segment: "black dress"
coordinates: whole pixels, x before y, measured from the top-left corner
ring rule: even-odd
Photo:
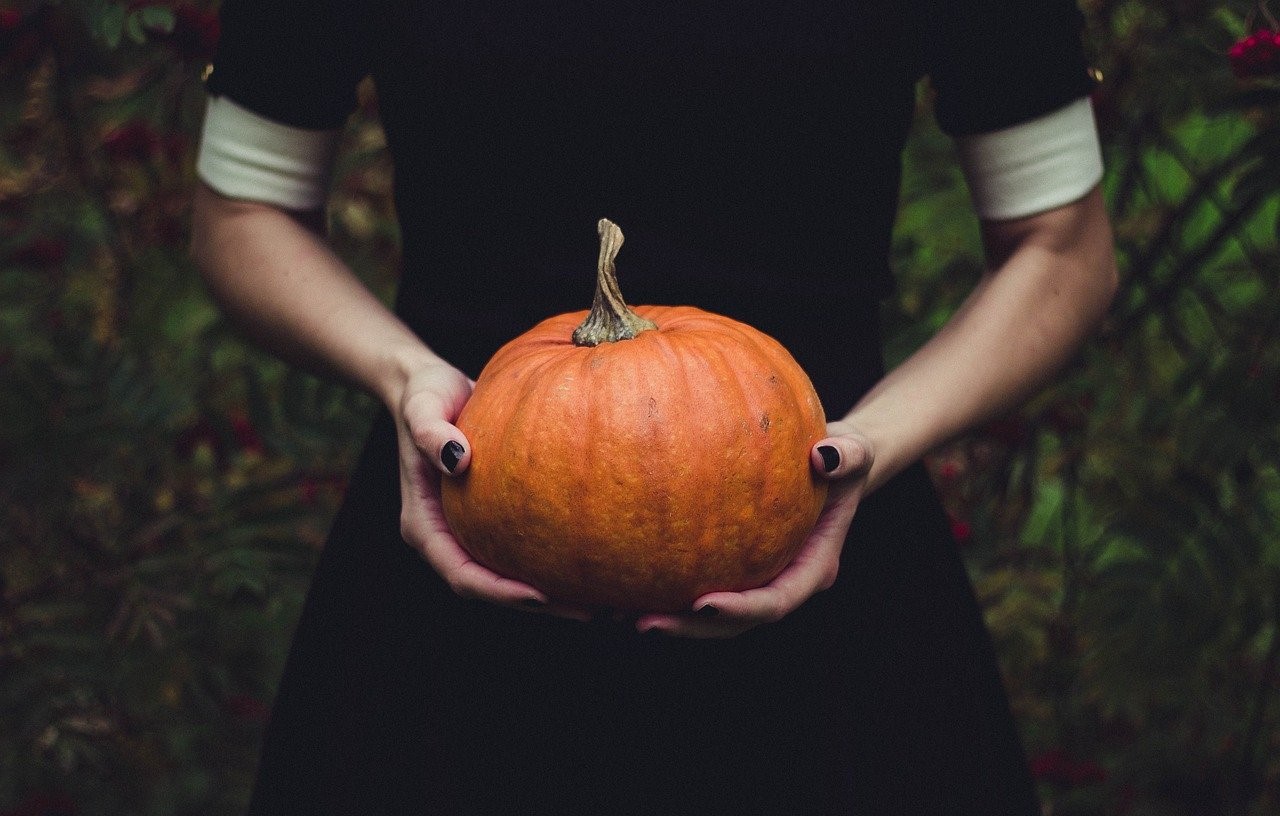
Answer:
[[[810,374],[831,417],[841,416],[881,374],[877,301],[891,289],[888,256],[902,149],[920,77],[931,74],[941,122],[953,134],[993,130],[1049,112],[1088,91],[1076,9],[1065,0],[914,3],[821,0],[638,2],[443,0],[433,3],[227,0],[211,90],[284,124],[335,128],[353,106],[355,82],[372,72],[393,157],[405,266],[396,310],[437,352],[474,376],[496,347],[547,315],[588,306],[594,269],[596,219],[607,215],[627,232],[618,272],[629,302],[691,304],[743,319],[782,340]],[[621,625],[574,623],[458,599],[400,538],[395,433],[385,413],[376,421],[319,565],[275,704],[252,808],[254,814],[771,814],[1037,814],[1038,808],[983,621],[924,470],[911,469],[866,500],[854,521],[836,585],[781,622],[728,641],[691,641],[636,634]]]

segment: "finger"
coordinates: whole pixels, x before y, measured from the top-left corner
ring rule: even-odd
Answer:
[[[482,600],[519,608],[538,609],[549,606],[550,600],[534,587],[497,574],[473,559],[435,514],[423,513],[405,521],[404,538],[415,547],[455,594],[465,598]]]
[[[594,616],[590,610],[552,601],[543,593],[528,584],[493,573],[478,562],[466,557],[464,561],[446,572],[441,573],[452,590],[461,597],[489,602],[522,611],[544,614],[588,623]]]
[[[811,464],[818,473],[831,480],[842,479],[865,472],[870,466],[872,458],[870,448],[866,441],[856,436],[841,435],[828,437],[815,444],[811,450]]]
[[[554,602],[533,586],[495,573],[473,559],[450,533],[437,531],[430,534],[430,544],[424,543],[417,548],[455,594],[464,598],[479,600],[529,612],[539,613],[586,622],[593,618],[591,611]]]
[[[664,636],[703,639],[722,639],[736,636],[756,627],[757,622],[732,619],[713,619],[712,615],[704,613],[692,615],[658,614],[641,616],[636,622],[635,627],[639,633],[660,637]]]
[[[644,615],[636,623],[637,630],[643,633],[653,632],[676,637],[703,638],[727,638],[734,637],[761,625],[776,622],[803,603],[804,598],[787,598],[785,592],[763,588],[750,591],[753,597],[743,597],[747,593],[714,593],[697,600],[693,613]]]
[[[545,605],[549,600],[534,589],[498,575],[475,561],[453,534],[444,515],[438,496],[436,484],[440,478],[417,457],[410,456],[402,461],[402,488],[401,537],[417,551],[457,595],[470,598],[483,598],[508,605],[528,604]]]
[[[415,446],[439,473],[456,475],[465,471],[470,462],[470,444],[461,430],[453,423],[466,403],[471,383],[459,372],[453,372],[464,386],[455,381],[439,387],[424,387],[408,397],[402,407],[402,422]]]
[[[471,451],[469,442],[460,429],[448,422],[441,419],[428,419],[412,423],[410,430],[413,441],[428,461],[443,474],[457,476],[466,470],[471,460]]]
[[[850,507],[829,508],[810,537],[792,562],[766,586],[739,592],[716,592],[703,595],[694,601],[691,614],[656,614],[641,616],[635,626],[641,632],[654,631],[674,636],[702,638],[733,637],[757,626],[778,621],[798,608],[813,595],[831,587],[836,579],[845,532],[856,508]]]
[[[445,551],[442,541],[437,543],[435,558],[444,562],[438,567],[441,576],[455,593],[464,598],[484,600],[505,605],[522,608],[543,608],[549,604],[549,599],[543,594],[527,584],[498,575],[469,557],[461,549]]]
[[[793,601],[773,592],[750,599],[734,600],[719,597],[713,602],[703,602],[693,613],[685,615],[651,615],[640,618],[635,625],[640,633],[654,632],[670,636],[705,639],[735,637],[754,628],[780,620],[800,605],[803,601]]]
[[[402,536],[442,578],[454,593],[466,598],[477,599],[526,611],[542,613],[585,622],[593,617],[589,611],[552,601],[543,593],[531,586],[495,573],[474,560],[451,532],[437,504],[429,494],[424,496],[414,488],[422,486],[417,478],[406,481],[408,496],[418,495],[425,500],[405,503],[407,509],[402,518]]]
[[[797,608],[818,589],[822,581],[820,571],[811,567],[798,569],[789,568],[768,586],[741,592],[716,592],[700,597],[693,605],[693,611],[688,614],[662,614],[646,615],[637,620],[636,627],[639,632],[657,632],[672,636],[702,638],[723,638],[732,637],[761,625],[778,621]]]

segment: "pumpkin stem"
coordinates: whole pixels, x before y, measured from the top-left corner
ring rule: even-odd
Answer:
[[[600,219],[597,226],[600,242],[596,288],[592,306],[588,315],[572,335],[574,345],[594,347],[602,343],[632,339],[641,332],[657,328],[656,324],[638,315],[627,306],[622,297],[616,278],[615,259],[623,242],[623,235],[619,227],[607,219]]]

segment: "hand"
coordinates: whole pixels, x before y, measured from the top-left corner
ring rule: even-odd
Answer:
[[[656,631],[675,636],[702,638],[725,638],[735,636],[762,624],[778,621],[799,607],[813,595],[831,587],[835,580],[846,535],[867,486],[867,476],[874,459],[874,451],[869,439],[846,421],[828,423],[829,436],[815,444],[810,452],[810,461],[815,471],[832,482],[825,505],[814,529],[790,564],[766,586],[741,592],[715,592],[699,597],[692,606],[692,613],[682,615],[652,614],[642,616],[635,622],[638,632]]]
[[[528,611],[537,611],[582,620],[591,619],[587,611],[555,604],[534,587],[499,575],[474,560],[451,532],[444,515],[440,495],[440,479],[459,476],[470,465],[470,442],[453,423],[469,398],[475,384],[462,373],[445,363],[419,368],[410,376],[398,404],[391,406],[398,434],[402,497],[401,534],[459,596]]]

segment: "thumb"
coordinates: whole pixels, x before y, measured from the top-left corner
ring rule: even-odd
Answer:
[[[457,475],[466,470],[470,461],[470,445],[465,435],[454,423],[467,403],[474,384],[461,372],[450,366],[438,365],[425,367],[414,376],[395,408],[403,427],[422,457],[430,461],[438,471],[446,474]]]
[[[471,447],[465,435],[457,427],[442,419],[431,419],[409,424],[413,441],[423,455],[427,459],[441,472],[448,475],[457,476],[466,470],[469,465],[471,457]]]
[[[811,462],[815,470],[831,481],[867,473],[870,468],[874,457],[870,443],[865,437],[857,433],[848,433],[825,438],[816,443],[811,450]]]

